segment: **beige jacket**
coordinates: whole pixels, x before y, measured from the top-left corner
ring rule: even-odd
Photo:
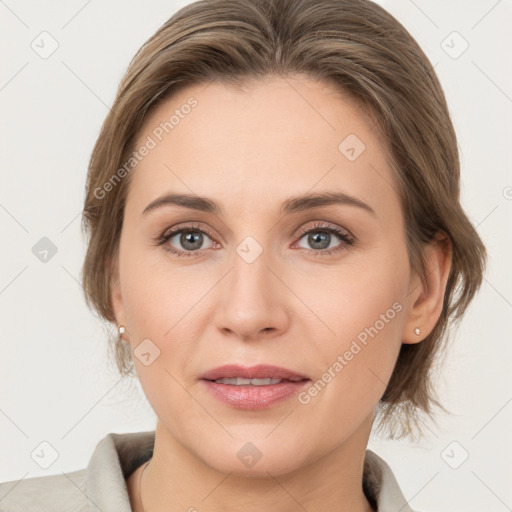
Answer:
[[[110,433],[98,443],[86,468],[72,472],[0,483],[0,512],[131,512],[125,480],[134,470],[152,456],[155,431],[122,434]],[[365,490],[375,501],[378,507],[378,512],[414,512],[408,505],[389,466],[374,452],[367,449],[365,463]]]

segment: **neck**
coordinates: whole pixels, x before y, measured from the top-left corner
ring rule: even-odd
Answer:
[[[308,510],[326,510],[340,512],[374,512],[362,489],[364,458],[372,420],[371,416],[363,427],[341,445],[336,447],[323,456],[289,472],[266,471],[264,476],[246,476],[231,472],[221,472],[206,464],[177,441],[158,420],[155,435],[155,445],[152,459],[147,468],[139,467],[127,482],[133,512],[143,512],[140,501],[140,489],[138,483],[142,470],[145,469],[142,481],[142,501],[145,512],[173,512],[184,511],[219,512],[227,510],[242,509],[247,512],[255,512],[263,510],[270,512],[295,512],[299,509]]]

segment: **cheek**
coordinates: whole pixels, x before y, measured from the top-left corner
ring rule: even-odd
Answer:
[[[368,293],[364,300],[353,301],[345,304],[345,308],[339,312],[336,320],[331,316],[336,335],[315,338],[315,347],[310,347],[311,361],[317,362],[315,375],[310,386],[299,395],[300,411],[308,421],[312,433],[321,427],[325,437],[323,442],[328,448],[353,434],[365,420],[373,414],[387,386],[397,359],[401,344],[400,337],[403,310],[398,302],[384,299],[381,295]]]
[[[316,316],[310,323],[310,328],[306,337],[311,345],[310,351],[315,354],[317,363],[315,376],[319,381],[311,396],[304,396],[303,404],[310,400],[314,407],[335,406],[332,411],[338,411],[341,416],[349,411],[362,418],[371,411],[382,395],[393,370],[401,345],[401,336],[405,315],[405,300],[408,288],[407,256],[405,246],[402,250],[392,251],[388,254],[381,251],[363,262],[342,266],[335,272],[331,269],[323,275],[317,274],[303,283],[296,295],[303,297]]]
[[[375,327],[387,338],[395,338],[401,331],[402,316],[401,312],[405,307],[405,299],[408,288],[407,255],[405,249],[387,254],[382,250],[364,258],[353,257],[335,267],[323,268],[302,276],[293,283],[293,290],[303,299],[316,318],[317,335],[309,339],[314,340],[320,336],[322,340],[322,347],[342,348],[347,342],[358,337],[364,342],[366,328]],[[332,343],[324,343],[331,338]]]
[[[123,302],[129,324],[131,346],[136,370],[143,390],[153,409],[159,418],[165,418],[166,424],[177,426],[183,419],[181,415],[175,413],[183,408],[185,402],[190,401],[190,397],[181,385],[187,364],[191,359],[196,340],[200,335],[200,326],[194,321],[195,307],[211,286],[211,277],[205,282],[190,275],[192,271],[187,272],[172,265],[166,265],[164,256],[155,257],[160,250],[154,248],[143,250],[132,244],[133,250],[125,250],[120,259],[120,274],[122,285]]]
[[[130,321],[131,332],[135,334],[140,338],[145,337],[160,340],[171,330],[182,319],[186,322],[186,314],[208,291],[212,284],[212,279],[205,275],[201,276],[197,271],[197,267],[175,265],[167,256],[163,248],[150,246],[150,242],[146,242],[146,246],[134,235],[128,234],[121,247],[120,268],[120,276],[122,287],[123,302],[127,317]]]

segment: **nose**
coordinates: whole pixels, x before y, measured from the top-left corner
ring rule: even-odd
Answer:
[[[255,261],[249,262],[237,253],[233,259],[233,265],[227,276],[220,282],[215,318],[216,327],[226,335],[235,336],[245,341],[277,337],[288,329],[290,308],[287,301],[291,300],[291,293],[283,283],[282,278],[273,266],[271,260],[267,255],[268,251],[263,251]]]

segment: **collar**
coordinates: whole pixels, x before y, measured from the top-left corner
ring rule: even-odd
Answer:
[[[110,433],[97,444],[86,470],[85,475],[85,488],[87,496],[99,509],[115,512],[131,512],[130,504],[125,481],[134,470],[152,457],[155,438],[155,430],[143,432],[129,433]],[[368,498],[376,503],[378,512],[414,512],[409,506],[388,464],[373,451],[367,450],[365,455],[364,474],[364,488]]]

